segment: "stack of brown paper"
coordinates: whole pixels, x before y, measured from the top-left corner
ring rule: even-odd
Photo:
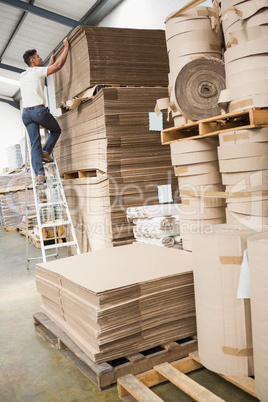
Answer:
[[[236,131],[225,133],[219,135],[220,145],[218,149],[219,164],[223,183],[226,187],[227,199],[226,197],[227,204],[226,215],[228,224],[235,222],[243,226],[257,230],[261,230],[268,222],[268,142],[267,140],[268,128],[264,128]]]
[[[176,176],[178,176],[178,183],[180,191],[182,205],[179,209],[180,225],[180,235],[182,239],[183,248],[190,251],[192,248],[191,238],[193,233],[208,233],[213,230],[212,225],[225,222],[225,200],[217,196],[218,192],[223,191],[224,188],[222,184],[221,175],[219,171],[218,159],[217,154],[218,138],[205,139],[174,142],[170,144],[171,150],[171,156]],[[215,193],[215,197],[207,197],[208,193]]]
[[[252,315],[253,346],[255,381],[256,391],[258,398],[262,401],[266,401],[268,393],[268,360],[267,362],[268,346],[267,342],[268,336],[268,293],[267,291],[268,275],[267,263],[268,259],[268,233],[260,233],[248,238],[248,254],[250,278],[250,291]]]
[[[268,84],[267,77],[268,55],[267,41],[268,39],[268,7],[267,2],[263,1],[257,2],[253,0],[245,1],[235,0],[221,1],[221,15],[222,25],[225,41],[225,51],[224,56],[226,76],[226,89],[221,92],[219,102],[220,106],[231,112],[253,107],[268,107]]]
[[[165,39],[165,33],[161,30],[153,30],[97,27],[93,26],[80,26],[75,29],[69,37],[70,49],[66,62],[63,68],[54,75],[55,81],[56,104],[58,108],[67,101],[78,95],[83,91],[97,84],[109,84],[119,86],[127,86],[131,85],[138,86],[167,86],[168,82],[168,62]],[[55,57],[57,58],[61,52],[61,47]]]
[[[185,123],[189,120],[197,120],[219,114],[220,110],[217,104],[220,92],[225,87],[224,72],[224,67],[222,61],[222,54],[223,40],[217,9],[209,7],[195,7],[174,18],[167,18],[166,25],[166,37],[170,71],[169,77],[170,99],[170,106],[174,120],[175,125],[180,125]],[[192,108],[187,107],[188,103],[192,104]],[[187,88],[185,92],[181,89]]]
[[[149,119],[148,112],[153,112],[156,99],[167,95],[167,88],[104,88],[91,100],[83,104],[77,109],[70,111],[57,118],[62,129],[62,134],[55,148],[55,154],[61,175],[65,176],[64,184],[66,195],[81,248],[83,252],[115,245],[126,244],[134,240],[132,226],[126,219],[126,208],[146,204],[158,204],[158,186],[170,184],[176,189],[176,181],[171,164],[169,148],[162,148],[158,131],[149,131]],[[68,172],[82,171],[87,169],[88,177],[68,180]],[[164,117],[164,127],[171,126]],[[174,201],[179,197],[174,193]]]
[[[25,200],[25,191],[10,191],[0,195],[0,222],[2,229],[11,228],[17,228],[20,223],[22,222],[23,218],[26,213]],[[33,191],[29,189],[28,194],[28,202],[30,206],[28,212],[29,215],[35,215],[36,213],[34,203]]]
[[[248,229],[243,230],[239,227],[230,225],[214,225],[212,234],[197,234],[193,236],[193,250],[194,276],[197,322],[198,346],[201,363],[208,369],[220,374],[240,376],[253,376],[253,359],[250,304],[250,299],[237,299],[237,292],[244,251],[247,247],[247,238],[255,232]]]
[[[73,341],[95,362],[99,363],[117,358],[150,348],[169,341],[181,339],[195,334],[196,330],[191,254],[181,250],[168,249],[146,244],[131,245],[97,251],[43,264],[38,264],[36,268],[36,283],[43,300],[43,311],[70,336]]]

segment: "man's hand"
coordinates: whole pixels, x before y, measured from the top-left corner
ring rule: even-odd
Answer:
[[[52,66],[50,65],[54,64],[55,60],[55,58],[53,54],[50,59],[49,65],[47,66]]]
[[[53,57],[53,64],[49,64],[47,71],[47,76],[48,76],[55,73],[61,69],[64,65],[66,61],[69,50],[69,43],[67,38],[65,38],[63,42],[64,47],[63,51],[58,59],[54,63],[54,56],[51,56],[50,63],[51,63]]]
[[[64,46],[64,47],[69,49],[69,43],[67,38],[65,38],[63,42]]]

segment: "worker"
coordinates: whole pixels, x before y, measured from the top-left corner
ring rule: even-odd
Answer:
[[[57,121],[46,106],[46,100],[44,92],[45,80],[46,77],[53,74],[61,69],[64,65],[66,61],[69,49],[69,43],[67,38],[63,40],[64,49],[60,57],[55,61],[52,54],[48,67],[44,67],[42,58],[37,53],[35,49],[28,50],[24,53],[23,58],[25,62],[28,66],[27,70],[20,75],[20,86],[23,105],[22,120],[27,129],[30,138],[31,146],[31,155],[32,167],[36,176],[36,184],[42,186],[45,182],[45,175],[43,166],[43,162],[52,162],[53,160],[50,155],[61,133],[60,127]],[[47,140],[42,149],[39,126],[41,126],[50,131]]]

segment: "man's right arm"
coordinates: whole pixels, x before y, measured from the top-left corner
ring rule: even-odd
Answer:
[[[63,52],[57,61],[51,65],[50,64],[47,68],[47,76],[51,75],[60,70],[64,65],[66,61],[69,49],[69,43],[67,38],[63,40],[64,48]]]

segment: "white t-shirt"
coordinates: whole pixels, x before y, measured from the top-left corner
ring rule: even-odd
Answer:
[[[46,99],[44,93],[45,78],[47,77],[47,67],[37,66],[39,67],[28,67],[27,70],[20,75],[20,84],[23,107],[31,107],[39,105],[46,105]]]

